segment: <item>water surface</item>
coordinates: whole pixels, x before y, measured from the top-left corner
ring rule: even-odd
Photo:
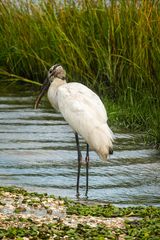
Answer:
[[[7,186],[14,185],[23,187],[32,191],[45,192],[59,196],[66,196],[75,199],[77,166],[77,155],[74,135],[71,128],[69,127],[60,114],[55,113],[51,107],[46,104],[42,104],[40,109],[36,110],[33,109],[35,98],[27,93],[21,94],[5,94],[0,96],[0,186]],[[107,162],[100,160],[94,151],[90,153],[89,186],[89,200],[118,204],[123,206],[134,205],[160,205],[160,156],[158,151],[144,145],[142,134],[130,133],[115,130],[115,136],[114,153]],[[81,197],[84,198],[85,188],[85,166],[83,164],[81,174]],[[85,157],[85,143],[81,138],[82,153]]]

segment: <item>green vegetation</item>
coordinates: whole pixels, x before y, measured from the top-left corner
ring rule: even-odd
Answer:
[[[89,217],[94,216],[94,217],[115,219],[117,217],[121,218],[124,223],[121,227],[117,225],[108,227],[104,224],[97,223],[96,227],[85,223],[79,223],[75,226],[69,226],[65,224],[62,219],[52,220],[51,222],[41,221],[31,215],[28,217],[24,215],[20,215],[21,211],[14,212],[14,215],[7,215],[0,218],[0,239],[14,239],[21,240],[25,237],[28,239],[64,239],[73,240],[88,239],[101,240],[108,239],[115,240],[113,239],[140,240],[158,240],[160,237],[160,207],[136,207],[120,208],[109,204],[103,205],[90,205],[78,203],[67,199],[59,199],[64,201],[64,206],[67,211],[66,217],[73,216],[77,215],[81,217],[87,216]],[[57,201],[57,199],[53,196],[48,196],[47,194],[29,193],[23,189],[12,187],[0,187],[0,195],[4,200],[4,196],[9,196],[10,202],[14,205],[14,201],[16,202],[23,199],[28,201],[39,200],[39,204],[41,205],[41,201],[47,201],[47,198]],[[0,213],[3,212],[1,207],[0,209]],[[28,210],[27,204],[26,206]]]
[[[30,1],[10,1],[4,0],[0,4],[0,74],[5,83],[9,80],[15,83],[20,80],[25,82],[36,83],[41,82],[45,75],[48,68],[54,63],[61,63],[66,69],[70,80],[74,79],[82,82],[97,92],[103,97],[109,111],[111,122],[131,129],[144,130],[147,134],[147,139],[153,143],[158,147],[160,142],[160,70],[159,66],[160,60],[160,1],[115,0],[111,0],[109,4],[102,0],[93,1],[89,0],[69,1]]]
[[[62,239],[73,240],[84,240],[82,239],[96,240],[113,239],[113,240],[120,235],[121,231],[120,230],[114,233],[113,234],[111,230],[105,229],[103,225],[96,227],[98,228],[93,228],[87,225],[83,225],[79,224],[75,229],[68,226],[66,226],[62,224],[45,224],[37,226],[35,223],[32,223],[31,226],[27,229],[12,227],[14,228],[5,229],[1,231],[0,229],[0,239],[11,239],[23,240],[23,237],[29,237],[26,239],[47,239],[45,240],[53,239],[58,240]],[[52,237],[53,235],[53,238],[49,238]],[[28,222],[30,221],[25,221]]]
[[[144,217],[151,216],[149,217],[153,218],[153,216],[158,218],[160,209],[156,207],[148,206],[150,207],[144,207],[140,206],[136,207],[120,208],[112,205],[111,204],[103,205],[89,205],[89,206],[84,204],[84,205],[80,203],[69,201],[68,203],[66,200],[67,209],[67,213],[69,214],[73,214],[87,216],[87,215],[94,216],[113,217],[131,216]]]

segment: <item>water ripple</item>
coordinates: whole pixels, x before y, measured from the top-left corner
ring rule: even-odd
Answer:
[[[30,96],[26,96],[20,97],[16,95],[0,96],[0,181],[1,185],[17,185],[33,191],[44,192],[62,196],[66,196],[75,199],[75,190],[77,170],[77,157],[76,146],[73,131],[64,120],[60,114],[55,112],[50,108],[44,107],[35,111],[33,108],[34,99]],[[160,201],[160,157],[159,152],[142,144],[142,134],[128,133],[124,131],[115,133],[114,155],[110,156],[109,161],[101,161],[95,153],[91,151],[90,155],[89,200],[110,202],[125,206],[127,205],[146,204],[159,205]],[[81,189],[82,197],[85,192],[85,165],[83,162],[81,173]],[[82,153],[85,157],[85,142],[81,138]]]

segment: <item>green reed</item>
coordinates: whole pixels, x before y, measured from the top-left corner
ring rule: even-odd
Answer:
[[[160,93],[160,14],[160,5],[159,1],[115,0],[111,0],[109,4],[102,0],[98,0],[56,1],[52,0],[38,1],[34,3],[31,1],[10,1],[5,0],[0,3],[0,72],[2,78],[17,81],[25,79],[29,79],[32,83],[39,82],[45,77],[46,71],[52,64],[59,62],[66,68],[70,81],[76,80],[82,82],[99,93],[104,98],[107,94],[112,111],[116,105],[116,112],[124,125],[131,127],[139,126],[148,132],[156,142],[160,142],[160,135],[159,131],[160,117],[159,99]]]

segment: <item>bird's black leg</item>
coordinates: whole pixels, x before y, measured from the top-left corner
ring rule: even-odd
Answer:
[[[80,175],[81,163],[82,159],[82,155],[80,150],[79,139],[77,132],[75,134],[77,148],[78,156],[78,166],[77,181],[77,193],[76,194],[78,198],[80,194],[79,193],[79,185]]]
[[[89,162],[89,146],[87,143],[86,157],[85,159],[86,163],[86,191],[85,195],[87,198],[88,192],[88,176]]]

